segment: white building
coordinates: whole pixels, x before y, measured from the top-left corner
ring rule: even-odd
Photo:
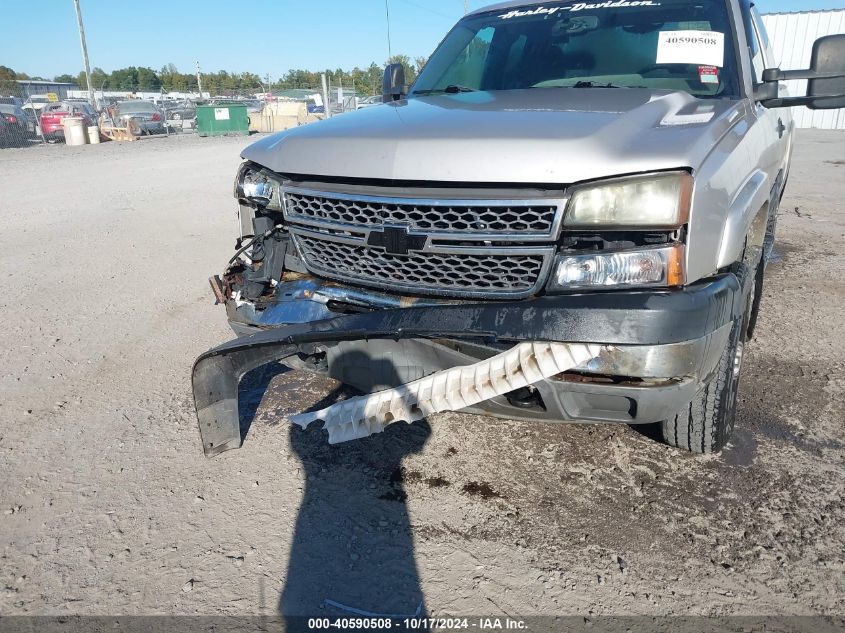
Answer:
[[[815,40],[826,35],[845,34],[845,9],[822,11],[806,11],[790,13],[776,13],[762,16],[775,53],[774,65],[784,70],[807,69],[810,64],[812,47]],[[845,110],[812,110],[802,107],[793,109],[797,126],[801,128],[836,129],[845,129]],[[792,81],[788,83],[791,96],[806,95],[806,81]]]

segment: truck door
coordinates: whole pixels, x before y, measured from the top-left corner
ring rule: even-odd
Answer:
[[[757,120],[756,127],[760,127],[758,138],[762,139],[765,145],[761,154],[761,167],[768,173],[772,187],[777,182],[782,187],[790,153],[793,127],[791,112],[787,109],[768,109],[756,102],[752,107]],[[751,63],[754,85],[762,83],[762,74],[765,69],[778,66],[777,60],[772,59],[772,50],[764,26],[756,9],[750,1],[742,0],[743,18]],[[779,189],[776,194],[781,194]]]

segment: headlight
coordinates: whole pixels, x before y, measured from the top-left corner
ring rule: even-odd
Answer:
[[[276,181],[249,164],[244,164],[240,169],[237,176],[235,186],[235,197],[240,198],[245,198],[263,205],[270,205],[271,202],[277,201],[277,191],[278,185]]]
[[[603,288],[679,286],[685,283],[684,246],[679,244],[667,247],[609,253],[596,253],[568,256],[564,255],[558,256],[548,290],[565,290],[591,288]]]
[[[688,221],[692,190],[692,178],[687,172],[671,172],[639,177],[624,178],[575,188],[567,208],[564,224],[569,227],[588,228],[601,227],[652,228],[656,227],[673,228],[684,224]]]

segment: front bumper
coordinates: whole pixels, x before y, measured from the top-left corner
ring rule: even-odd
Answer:
[[[248,303],[229,311],[231,326],[244,336],[200,355],[193,368],[193,390],[205,453],[210,456],[240,446],[241,440],[237,395],[240,378],[247,372],[268,362],[281,361],[296,366],[300,358],[357,341],[429,341],[448,348],[453,342],[466,343],[469,350],[449,347],[471,361],[486,353],[515,343],[537,341],[609,345],[615,349],[583,368],[583,375],[563,376],[536,385],[546,406],[545,413],[527,412],[505,401],[485,403],[477,412],[503,416],[562,421],[575,420],[645,423],[663,419],[688,402],[716,365],[733,320],[739,316],[743,305],[741,283],[730,273],[677,290],[614,292],[551,296],[516,302],[464,303],[434,303],[384,309],[317,320],[308,320],[323,314],[317,306],[300,305],[302,322],[284,324],[266,320],[267,308],[260,317]]]

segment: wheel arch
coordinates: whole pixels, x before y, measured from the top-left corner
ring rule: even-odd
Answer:
[[[748,259],[748,249],[762,249],[765,238],[771,204],[771,190],[767,185],[768,177],[764,171],[757,169],[748,178],[732,200],[722,232],[716,268],[724,269],[739,261]]]

